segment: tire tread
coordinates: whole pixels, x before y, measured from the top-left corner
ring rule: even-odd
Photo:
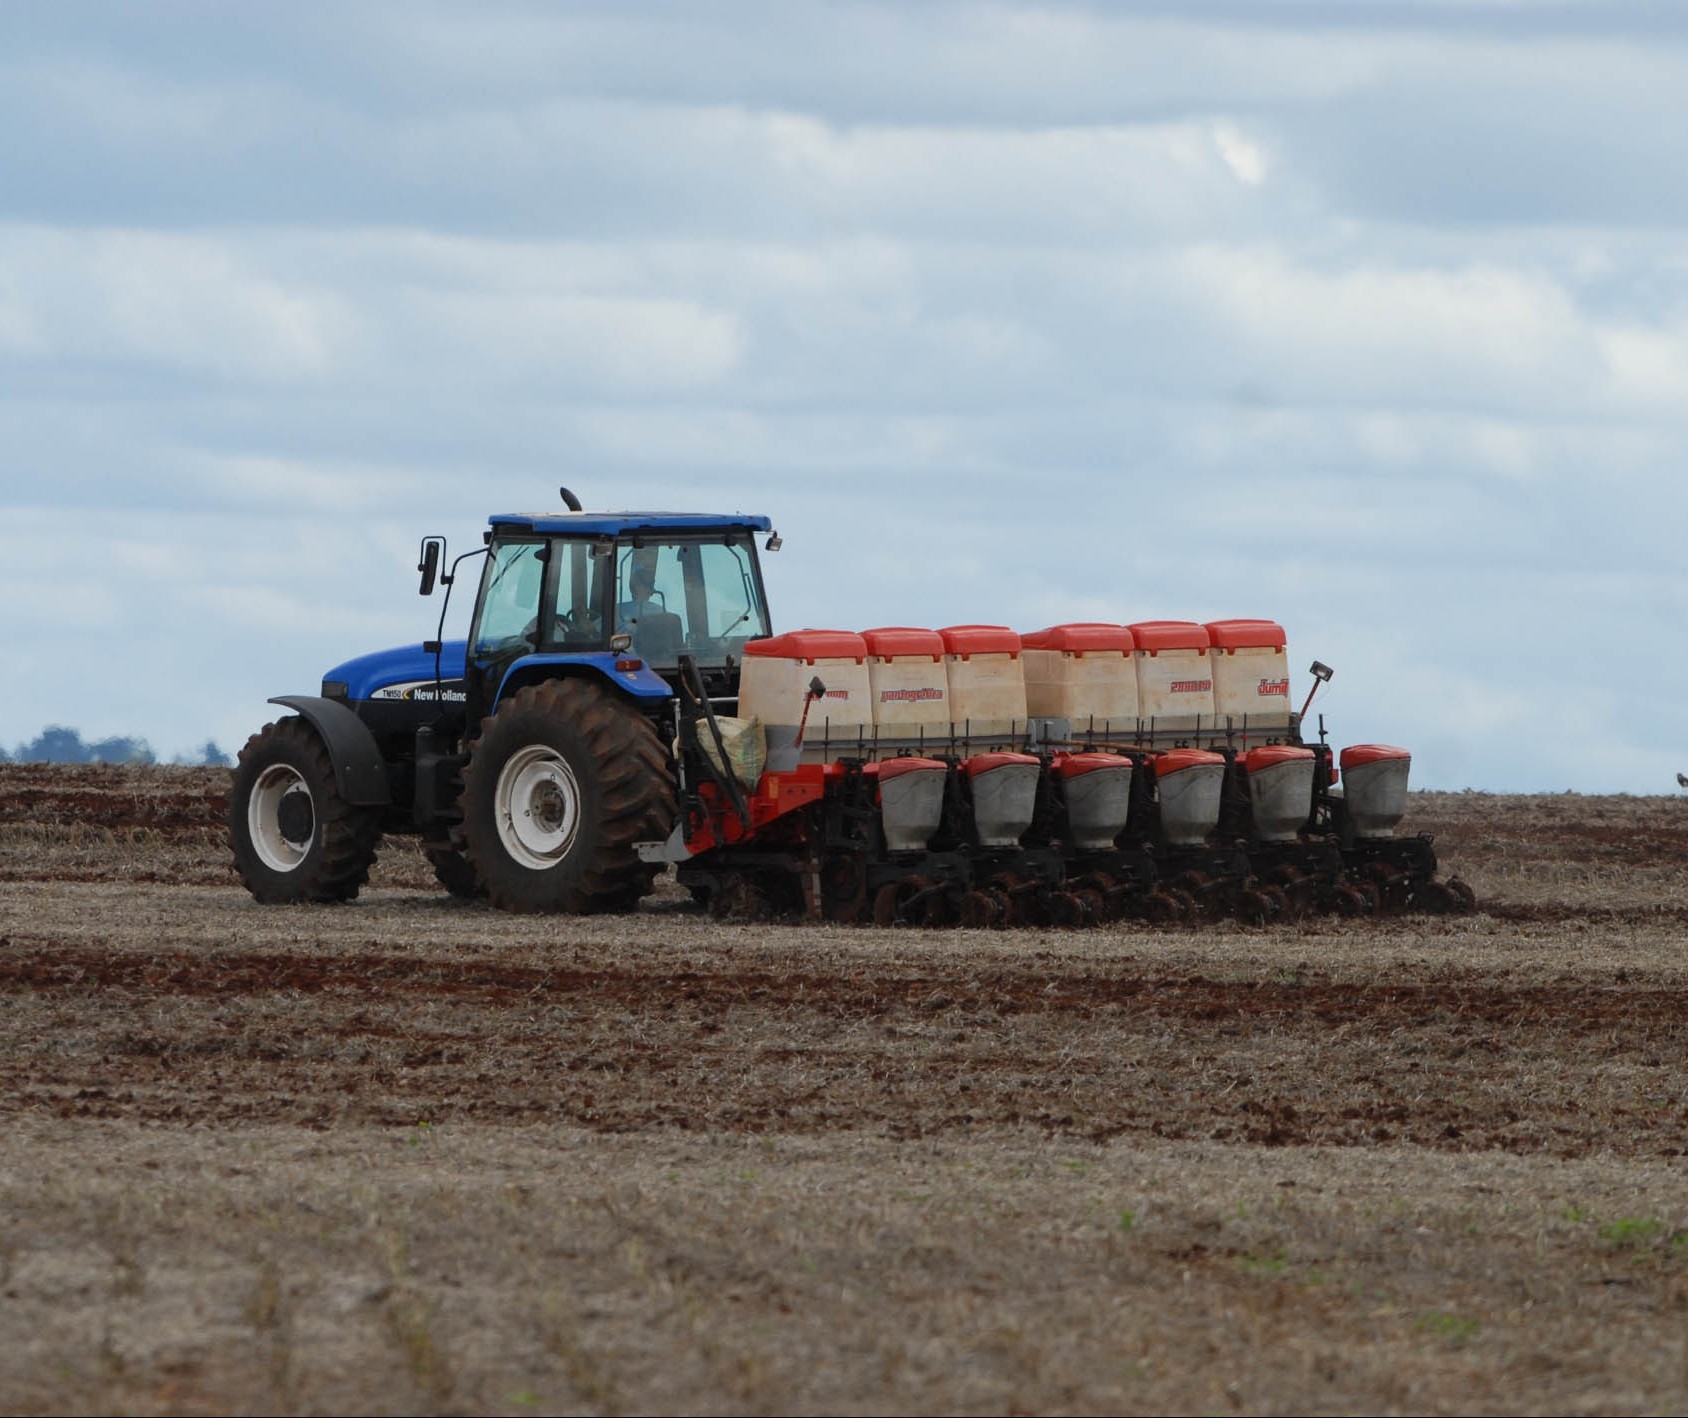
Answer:
[[[355,899],[366,882],[377,857],[381,834],[379,811],[349,804],[337,793],[332,762],[319,736],[301,717],[291,716],[268,724],[249,738],[238,755],[230,797],[229,842],[238,876],[255,899],[264,904],[341,903]],[[296,873],[280,874],[264,866],[246,838],[244,817],[247,794],[259,770],[276,761],[291,761],[314,780],[312,797],[322,842],[316,861],[302,864]]]
[[[632,910],[650,890],[659,867],[640,861],[632,849],[634,842],[666,836],[678,807],[672,771],[651,720],[589,680],[567,678],[546,681],[520,690],[484,720],[464,773],[464,852],[495,907],[518,912],[605,913]],[[507,879],[493,832],[478,833],[467,821],[477,802],[491,801],[505,753],[506,726],[532,717],[555,724],[566,724],[583,741],[596,772],[597,819],[584,828],[593,835],[588,857],[572,884],[560,891],[520,877]],[[541,879],[549,873],[528,873]]]

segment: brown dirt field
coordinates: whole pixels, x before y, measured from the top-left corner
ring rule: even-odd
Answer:
[[[413,846],[390,843],[361,900],[344,908],[259,908],[227,868],[219,771],[0,766],[0,1335],[0,1412],[1679,1412],[1688,1409],[1688,799],[1419,793],[1409,821],[1480,894],[1478,915],[1271,927],[926,932],[712,922],[668,889],[632,918],[514,918],[448,899]]]

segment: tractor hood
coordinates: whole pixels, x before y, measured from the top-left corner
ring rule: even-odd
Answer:
[[[346,698],[354,702],[369,700],[433,700],[436,681],[436,656],[420,644],[415,643],[357,657],[332,668],[324,674],[325,697],[337,697],[326,689],[327,684],[344,684]],[[445,641],[438,662],[437,672],[444,685],[446,700],[462,699],[467,647],[467,640]]]

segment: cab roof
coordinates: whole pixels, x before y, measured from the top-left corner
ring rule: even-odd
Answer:
[[[771,532],[771,518],[762,515],[661,512],[619,512],[615,513],[562,511],[531,514],[495,514],[488,519],[490,528],[559,535],[617,536],[641,532],[672,533],[742,530],[752,532]]]

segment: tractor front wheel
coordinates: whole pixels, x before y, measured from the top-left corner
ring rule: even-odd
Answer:
[[[677,809],[671,769],[651,721],[607,690],[585,679],[553,680],[518,691],[484,722],[464,772],[462,833],[465,855],[494,906],[517,912],[589,913],[628,909],[649,891],[658,867],[640,861],[633,843],[667,837]]]
[[[290,717],[268,725],[249,740],[240,753],[230,793],[229,834],[236,870],[253,897],[266,904],[343,902],[356,898],[376,858],[380,835],[379,810],[348,804],[339,794],[329,754],[315,731],[300,717]]]

